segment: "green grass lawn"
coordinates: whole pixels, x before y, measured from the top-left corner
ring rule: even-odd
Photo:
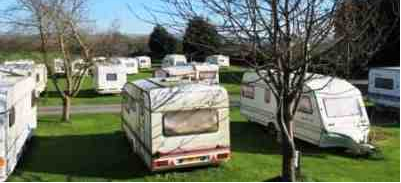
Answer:
[[[90,76],[84,78],[81,90],[77,97],[72,100],[72,105],[85,105],[108,104],[115,104],[120,102],[120,95],[116,94],[102,95],[97,93],[93,90],[92,79]],[[226,68],[222,69],[220,73],[220,80],[222,85],[226,88],[229,93],[231,98],[239,99],[240,91],[240,86],[239,84],[241,80],[243,72],[241,68],[233,66],[235,67]],[[59,97],[53,84],[49,78],[48,83],[47,92],[44,92],[40,100],[40,106],[55,106],[62,105],[62,102]],[[133,81],[139,79],[147,78],[152,77],[153,70],[142,70],[137,74],[128,76],[128,81]],[[64,84],[64,79],[60,79],[59,83]],[[65,85],[61,85],[62,88]]]
[[[104,95],[98,94],[94,91],[92,83],[92,77],[88,76],[84,78],[81,90],[77,97],[72,100],[72,105],[85,105],[108,104],[115,104],[120,102],[121,98],[119,94],[106,94]],[[53,84],[49,78],[47,92],[44,92],[40,100],[40,106],[53,106],[62,105],[62,102],[59,97]],[[138,79],[147,78],[152,76],[152,70],[146,70],[134,75],[128,75],[127,81],[133,81]],[[59,83],[64,84],[64,79],[60,79]]]
[[[280,174],[281,160],[279,153],[279,145],[272,141],[257,124],[247,122],[240,115],[238,109],[232,109],[231,114],[231,143],[233,155],[230,161],[218,167],[191,168],[160,173],[149,173],[136,155],[132,153],[120,129],[120,119],[119,114],[73,115],[73,124],[65,124],[58,122],[58,116],[39,117],[39,126],[32,144],[14,173],[10,177],[9,181],[262,181],[271,179]],[[373,128],[379,138],[378,145],[383,151],[383,159],[371,159],[351,156],[338,149],[321,149],[303,142],[296,142],[303,152],[302,165],[302,170],[309,181],[400,181],[400,141],[399,124]]]

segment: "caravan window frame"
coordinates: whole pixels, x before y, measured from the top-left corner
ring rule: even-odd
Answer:
[[[219,132],[220,128],[220,122],[219,113],[218,109],[193,109],[195,110],[177,111],[168,111],[163,114],[162,119],[162,132],[164,137],[176,137],[193,135],[210,134]],[[175,113],[190,112],[201,111],[199,110],[204,110],[215,113],[215,115],[214,113],[216,121],[215,123],[216,127],[217,128],[212,131],[206,129],[206,130],[199,132],[194,131],[190,132],[174,134],[170,134],[166,133],[166,118],[169,113]]]

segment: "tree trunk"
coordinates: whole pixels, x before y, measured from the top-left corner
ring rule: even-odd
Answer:
[[[65,122],[70,122],[70,114],[71,102],[71,98],[69,96],[65,96],[63,99],[63,108],[62,121]]]
[[[296,172],[295,161],[296,163],[295,154],[295,150],[291,148],[291,146],[288,141],[288,140],[283,139],[282,156],[282,180],[285,182],[295,182],[296,180]]]
[[[296,169],[295,165],[296,161],[296,154],[294,140],[293,129],[293,125],[291,121],[290,112],[291,108],[290,107],[291,102],[287,101],[287,97],[284,97],[284,101],[280,107],[282,108],[279,112],[279,122],[282,122],[283,126],[285,126],[287,130],[288,134],[283,133],[284,129],[282,129],[282,180],[285,182],[295,182],[296,180]]]

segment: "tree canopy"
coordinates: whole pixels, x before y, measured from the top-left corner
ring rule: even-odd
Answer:
[[[154,57],[160,58],[167,54],[174,53],[178,51],[178,40],[166,30],[163,26],[159,25],[156,25],[153,30],[153,31],[150,36],[149,43],[149,47]]]
[[[221,45],[221,40],[215,26],[207,21],[209,20],[200,17],[195,17],[190,19],[187,25],[184,36],[183,41],[183,51],[187,54],[193,59],[198,61],[203,60],[207,56],[215,53]]]

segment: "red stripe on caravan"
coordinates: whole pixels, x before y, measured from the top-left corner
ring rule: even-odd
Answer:
[[[159,152],[161,157],[165,158],[166,157],[171,157],[180,156],[184,154],[187,155],[197,154],[202,153],[206,153],[211,151],[215,151],[226,150],[230,151],[230,147],[228,146],[220,146],[218,147],[211,148],[199,149],[192,149],[182,150],[171,152]]]

